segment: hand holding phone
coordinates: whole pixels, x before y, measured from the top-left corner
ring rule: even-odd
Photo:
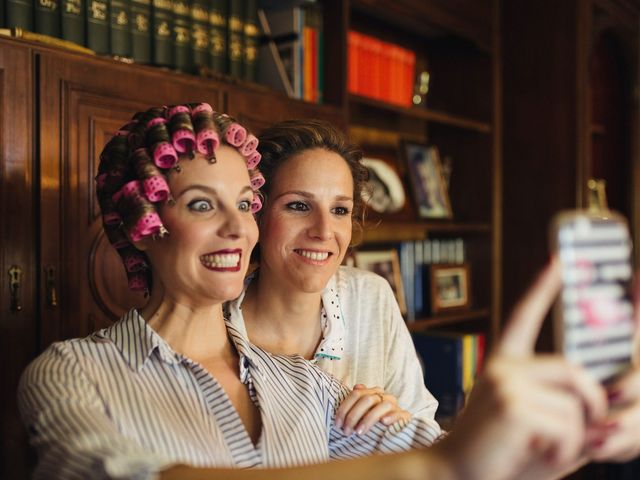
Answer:
[[[610,211],[595,212],[575,210],[562,212],[555,217],[552,223],[551,234],[552,249],[557,255],[561,265],[563,286],[561,295],[554,308],[554,317],[556,346],[569,360],[586,368],[596,379],[605,382],[627,370],[631,363],[635,327],[630,290],[632,276],[631,257],[632,246],[626,220],[621,215]]]

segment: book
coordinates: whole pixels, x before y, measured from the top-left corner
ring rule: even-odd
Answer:
[[[258,76],[258,46],[260,34],[258,23],[258,0],[245,0],[244,19],[244,42],[243,65],[243,77],[247,80],[255,82]]]
[[[161,66],[172,67],[174,53],[172,37],[173,27],[173,17],[172,4],[171,0],[152,0],[152,52],[152,64]]]
[[[191,19],[190,4],[189,0],[172,0],[173,22],[172,40],[174,53],[173,66],[178,70],[184,72],[190,71],[191,67],[190,53],[191,47]]]
[[[412,336],[417,353],[423,366],[425,385],[438,401],[439,405],[436,415],[437,420],[455,417],[464,404],[463,376],[463,350],[462,337],[458,334],[413,332]]]
[[[259,82],[285,94],[290,97],[294,97],[294,92],[287,72],[276,43],[273,36],[264,10],[258,9],[258,15],[259,23],[266,40],[259,48],[258,76]]]
[[[85,22],[84,15],[85,9],[84,0],[62,0],[61,15],[61,38],[65,40],[73,42],[79,45],[85,45]]]
[[[291,86],[293,97],[298,98],[303,98],[303,64],[302,60],[303,50],[303,37],[304,11],[302,7],[298,6],[291,7],[275,10],[265,11],[266,20],[271,34],[271,39],[277,47],[278,55],[288,78],[288,82]]]
[[[194,68],[205,67],[209,67],[209,13],[208,2],[205,0],[192,0],[190,9],[191,29],[190,43],[191,57],[191,63]]]
[[[35,0],[35,31],[41,34],[59,38],[61,37],[60,24],[60,0]]]
[[[151,0],[131,0],[131,17],[130,21],[131,39],[131,54],[134,61],[140,63],[147,64],[151,63]]]
[[[87,0],[86,7],[86,46],[98,54],[109,54],[109,6],[107,0]]]
[[[222,73],[227,73],[227,54],[228,2],[225,0],[211,0],[209,8],[209,67],[214,71]]]
[[[234,1],[232,0],[229,5],[227,29],[227,56],[228,66],[227,70],[230,75],[237,77],[241,77],[243,72],[244,28],[244,2],[238,0]]]
[[[131,7],[130,0],[110,0],[110,54],[119,57],[131,57],[131,42],[130,13]]]

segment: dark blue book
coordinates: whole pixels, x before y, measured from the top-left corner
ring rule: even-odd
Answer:
[[[174,45],[172,40],[173,24],[173,9],[171,0],[152,0],[152,63],[155,65],[170,67],[174,66]]]
[[[151,63],[151,0],[132,0],[131,7],[131,17],[130,26],[132,43],[131,48],[132,59],[136,62],[146,64]]]
[[[62,0],[62,13],[61,34],[63,39],[84,46],[85,44],[85,22],[84,15],[85,11],[84,0]]]
[[[35,31],[38,33],[59,38],[61,37],[60,4],[60,0],[37,0],[35,3]]]
[[[122,57],[131,57],[131,31],[130,27],[131,5],[130,0],[110,0],[110,51],[111,55]]]
[[[241,77],[243,73],[244,43],[244,1],[236,0],[232,0],[229,2],[227,38],[227,47],[228,73],[233,76],[237,77]]]
[[[191,52],[191,60],[192,66],[196,69],[209,66],[209,2],[205,0],[192,0],[191,7],[191,36],[190,40]]]
[[[463,377],[463,343],[462,334],[448,334],[413,332],[412,337],[419,357],[423,365],[425,384],[427,388],[440,403],[435,417],[442,419],[455,417],[464,404]]]
[[[172,36],[174,52],[174,66],[178,71],[186,72],[191,69],[191,60],[190,43],[191,29],[190,4],[190,0],[172,0],[173,12],[173,31]]]
[[[87,0],[86,7],[87,13],[86,22],[86,46],[98,54],[109,54],[109,6],[107,0]]]
[[[30,0],[7,0],[7,2],[3,5],[6,10],[5,13],[5,24],[7,28],[20,28],[29,31],[34,31],[34,13],[33,2]]]

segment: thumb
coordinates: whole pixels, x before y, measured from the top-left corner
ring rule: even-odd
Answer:
[[[513,310],[497,348],[498,353],[514,357],[527,357],[534,351],[535,343],[545,316],[559,291],[561,283],[560,264],[557,258],[553,258],[551,262],[543,269],[536,280]]]

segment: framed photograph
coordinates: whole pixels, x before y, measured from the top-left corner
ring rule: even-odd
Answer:
[[[452,218],[452,212],[447,189],[443,175],[438,149],[432,146],[405,141],[403,145],[403,151],[407,166],[407,173],[412,189],[418,215],[422,218],[434,219],[439,218]]]
[[[405,314],[407,310],[397,250],[393,249],[388,250],[368,251],[356,251],[354,255],[356,267],[371,271],[385,278],[390,284],[402,313]]]
[[[470,273],[468,264],[460,265],[432,265],[430,270],[431,290],[431,304],[433,313],[437,313],[451,309],[461,309],[470,307]]]

